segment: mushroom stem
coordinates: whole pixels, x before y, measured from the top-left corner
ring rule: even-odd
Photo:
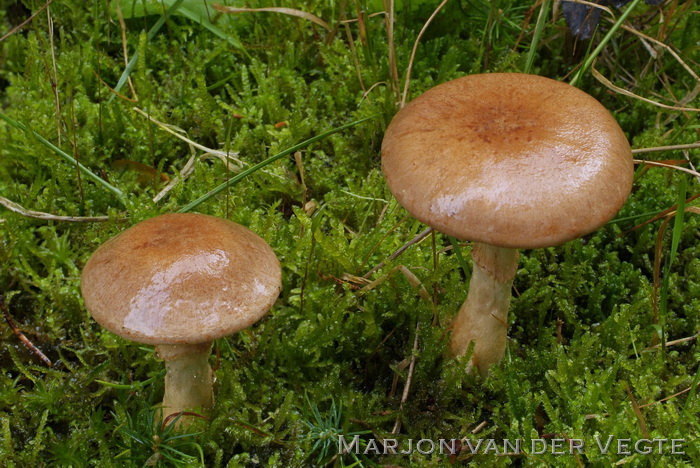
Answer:
[[[471,357],[470,367],[475,366],[482,376],[486,375],[489,366],[500,361],[505,352],[507,335],[508,315],[512,284],[517,270],[518,251],[515,249],[498,247],[482,243],[475,243],[472,250],[473,270],[467,297],[452,325],[452,335],[450,348],[453,355],[458,356],[465,354],[471,341],[475,342],[474,352]]]
[[[208,361],[211,351],[212,341],[198,344],[159,345],[155,348],[158,356],[164,360],[166,365],[165,388],[163,403],[163,419],[172,414],[192,410],[206,410],[212,407],[214,402],[213,389],[213,373]]]

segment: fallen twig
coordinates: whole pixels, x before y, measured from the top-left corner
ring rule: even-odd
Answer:
[[[52,361],[38,349],[19,329],[10,315],[6,304],[3,297],[0,293],[0,308],[2,308],[5,320],[13,332],[28,349],[40,359],[43,363],[49,367],[53,366]]]

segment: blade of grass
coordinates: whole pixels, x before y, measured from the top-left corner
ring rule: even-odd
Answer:
[[[524,73],[530,73],[530,71],[534,62],[536,52],[547,17],[547,12],[550,6],[551,0],[543,0],[538,16],[532,40],[528,53],[524,70]]]
[[[114,194],[124,205],[126,205],[123,192],[92,172],[92,171],[77,161],[65,152],[47,140],[42,136],[33,130],[29,129],[26,125],[13,119],[1,112],[0,113],[0,119],[2,119],[12,126],[25,132],[29,132],[40,142],[72,165],[76,165],[88,178]]]
[[[678,195],[678,208],[676,211],[672,236],[671,248],[664,269],[664,276],[660,292],[659,309],[659,323],[662,333],[661,337],[662,341],[662,353],[666,353],[665,344],[666,339],[665,332],[665,328],[666,316],[668,312],[667,308],[671,270],[676,257],[684,223],[686,191],[686,177],[682,177]]]
[[[232,37],[216,26],[190,10],[185,8],[179,10],[179,13],[183,16],[197,23],[218,37],[226,41],[234,47],[239,49],[244,52],[246,56],[250,57],[247,52],[247,51],[238,40]]]
[[[361,123],[375,118],[377,116],[372,116],[357,120],[333,129],[327,131],[321,134],[308,139],[268,158],[238,174],[234,177],[216,187],[201,197],[181,208],[178,212],[183,213],[190,211],[227,188],[231,186],[269,164],[297,151],[313,143],[321,140],[332,134],[354,126]]]
[[[176,11],[184,0],[176,0],[166,11],[150,29],[147,34],[147,40],[150,41],[165,23],[167,19],[167,17]],[[113,88],[115,92],[119,92],[122,87],[126,82],[137,62],[139,54],[137,49],[132,55],[128,63],[114,88]],[[108,103],[112,102],[115,96],[113,93],[109,98]]]
[[[687,188],[687,182],[686,177],[681,177],[681,186],[679,187],[678,202],[678,206],[673,228],[671,249],[669,257],[669,268],[671,267],[676,258],[681,235],[684,224],[685,204]]]
[[[699,381],[700,383],[700,365],[696,371],[696,372],[690,387],[690,392],[683,407],[681,412],[683,417],[677,419],[671,434],[675,434],[681,421],[694,420],[696,418],[688,413],[688,408],[692,401],[694,401]]]
[[[466,278],[470,278],[470,272],[462,255],[457,239],[451,236],[447,236],[452,246],[456,256]]]
[[[640,4],[642,0],[634,0],[612,26],[611,28],[598,45],[587,57],[580,69],[576,73],[569,84],[573,86],[576,86],[582,78],[583,74],[588,70],[594,61],[603,49],[622,25],[634,9]]]

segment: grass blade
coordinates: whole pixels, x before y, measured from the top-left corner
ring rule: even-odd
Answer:
[[[640,4],[642,0],[634,0],[614,24],[595,49],[587,57],[580,69],[576,73],[569,84],[575,87],[581,79],[584,73],[588,70],[602,50],[604,48],[634,9]]]
[[[547,17],[547,12],[550,6],[551,0],[543,0],[537,20],[531,44],[528,53],[524,70],[524,73],[530,73],[530,71],[534,62],[536,52]]]
[[[471,277],[469,269],[462,255],[460,247],[457,239],[451,236],[447,236],[452,246],[456,256],[465,276],[465,278],[469,279]]]
[[[150,41],[165,23],[167,17],[178,9],[180,5],[184,0],[176,0],[165,12],[150,29],[147,34],[147,39]],[[126,82],[137,62],[139,55],[137,49],[132,55],[128,63],[114,88],[114,92],[119,92],[121,88]],[[115,94],[112,94],[109,99],[108,103],[114,99]]]
[[[299,150],[330,135],[374,118],[377,116],[371,116],[355,121],[327,131],[304,141],[270,157],[240,173],[208,192],[203,196],[181,208],[178,212],[183,213],[190,211],[219,193],[228,187],[233,185],[248,176],[256,172],[260,169],[267,165]]]
[[[50,149],[65,160],[71,164],[78,167],[88,178],[111,192],[125,205],[125,200],[123,192],[92,172],[92,171],[77,161],[71,156],[56,146],[39,134],[22,123],[14,120],[8,116],[1,112],[0,113],[0,119],[2,119],[12,126],[25,132],[29,132],[41,143]]]
[[[659,324],[661,328],[662,351],[665,355],[666,348],[665,346],[666,340],[665,324],[666,322],[671,270],[676,257],[681,236],[684,224],[685,206],[686,193],[687,189],[686,184],[686,177],[682,177],[678,197],[678,207],[675,214],[674,224],[672,234],[672,239],[671,248],[664,269],[664,276],[661,287],[659,302]]]
[[[179,12],[181,15],[195,22],[209,31],[218,37],[226,41],[232,46],[241,50],[249,57],[247,50],[243,47],[239,41],[233,37],[227,34],[222,30],[216,26],[190,10],[183,7]]]
[[[684,224],[685,204],[687,189],[687,182],[686,177],[681,177],[681,184],[679,188],[679,198],[677,206],[678,206],[674,222],[674,226],[672,236],[672,240],[671,249],[669,257],[669,269],[675,260],[677,253],[681,235]]]

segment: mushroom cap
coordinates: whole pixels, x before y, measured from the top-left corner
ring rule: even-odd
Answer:
[[[271,247],[259,236],[241,225],[216,217],[199,214],[165,214],[140,222],[104,243],[93,254],[84,267],[81,280],[81,289],[86,307],[97,322],[110,331],[132,341],[156,345],[169,344],[193,344],[211,341],[248,327],[261,318],[274,303],[281,290],[281,266]]]
[[[382,168],[389,187],[400,204],[419,220],[446,234],[459,238],[509,248],[535,248],[558,245],[596,230],[616,214],[630,193],[633,179],[633,165],[631,149],[623,132],[609,112],[594,98],[570,85],[534,75],[509,73],[473,75],[446,82],[427,91],[400,110],[389,124],[382,145]]]

